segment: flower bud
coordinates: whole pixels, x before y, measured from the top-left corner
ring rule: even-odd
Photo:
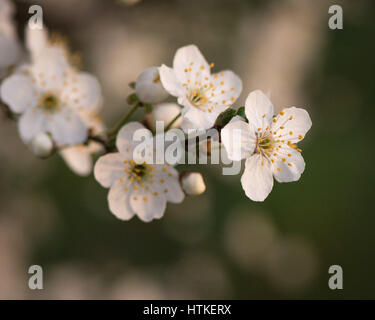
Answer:
[[[136,81],[135,88],[136,93],[138,96],[141,102],[153,104],[154,103],[158,103],[164,101],[168,97],[168,93],[165,90],[160,80],[159,72],[157,67],[150,67],[142,72],[138,77]]]
[[[199,195],[203,193],[206,189],[206,188],[203,177],[202,177],[201,173],[197,172],[187,172],[189,173],[184,173],[181,177],[181,181],[182,187],[184,191],[187,195]]]
[[[146,119],[149,126],[152,130],[155,130],[156,122],[157,121],[163,121],[164,123],[164,127],[166,127],[181,111],[181,109],[177,104],[173,103],[160,103],[162,104],[155,105],[153,108],[152,112],[146,115]],[[175,121],[171,127],[172,130],[172,128],[176,128],[180,126],[182,121],[182,116]]]
[[[46,158],[51,155],[54,148],[54,144],[49,134],[44,133],[40,133],[35,136],[31,141],[31,149],[35,156],[42,158]]]

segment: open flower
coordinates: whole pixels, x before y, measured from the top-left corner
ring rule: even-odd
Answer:
[[[87,139],[87,128],[78,113],[84,110],[88,110],[95,106],[101,98],[100,86],[96,78],[86,73],[78,72],[70,66],[61,48],[49,47],[39,54],[30,65],[22,66],[18,72],[5,79],[0,88],[1,99],[7,104],[12,112],[20,114],[19,127],[20,137],[28,144],[35,135],[46,132],[50,133],[54,141],[59,145],[68,145],[81,143]]]
[[[178,103],[185,107],[182,112],[183,119],[190,123],[187,127],[198,129],[208,129],[213,126],[218,115],[236,101],[242,90],[242,83],[239,77],[231,71],[224,71],[211,75],[211,68],[213,64],[208,64],[198,48],[194,45],[188,45],[177,50],[173,63],[173,69],[163,65],[159,69],[161,81],[165,89],[172,95],[178,98]]]
[[[247,196],[254,201],[263,201],[271,191],[273,186],[273,177],[279,182],[289,182],[298,181],[305,168],[305,163],[300,150],[296,144],[303,139],[310,128],[312,124],[310,117],[306,110],[300,108],[292,107],[283,109],[276,117],[273,117],[273,105],[265,94],[259,90],[250,93],[245,104],[245,113],[249,123],[237,119],[232,121],[224,127],[221,133],[222,141],[228,153],[229,158],[237,161],[246,158],[245,169],[241,179],[242,186]]]
[[[167,164],[153,164],[145,162],[139,163],[134,160],[134,150],[138,144],[133,140],[133,136],[136,130],[146,130],[142,124],[135,122],[131,122],[122,127],[117,136],[116,145],[119,152],[105,155],[99,158],[94,168],[94,174],[96,179],[103,187],[110,188],[108,196],[109,207],[112,213],[121,220],[130,220],[134,215],[138,215],[142,221],[148,222],[154,219],[159,219],[163,216],[167,202],[180,203],[184,198],[184,194],[179,183],[179,179],[178,172],[171,166]]]

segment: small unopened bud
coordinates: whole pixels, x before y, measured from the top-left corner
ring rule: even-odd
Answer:
[[[199,195],[203,193],[206,189],[206,186],[204,182],[203,176],[198,172],[189,172],[182,174],[181,179],[182,188],[187,195]]]
[[[173,103],[162,103],[154,106],[151,113],[147,114],[146,117],[147,122],[151,129],[155,130],[156,122],[157,121],[161,121],[164,123],[164,127],[166,127],[169,123],[175,119],[177,115],[181,112],[181,109],[177,104]],[[174,128],[178,128],[181,124],[182,120],[182,116],[175,121],[171,127],[171,129]]]
[[[49,135],[45,133],[41,133],[37,135],[31,140],[31,149],[35,156],[42,158],[46,158],[51,155],[54,148],[54,145],[50,135]]]
[[[148,103],[152,104],[161,102],[165,100],[168,96],[168,94],[165,90],[161,83],[160,78],[159,72],[157,67],[150,67],[142,72],[138,77],[136,81],[135,88],[136,94],[138,95],[140,102]]]

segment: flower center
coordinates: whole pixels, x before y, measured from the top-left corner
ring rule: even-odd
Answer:
[[[145,165],[143,164],[136,164],[132,169],[132,175],[137,179],[142,179],[147,173],[147,169]]]
[[[56,95],[55,95],[51,93],[46,93],[46,94],[42,96],[39,102],[39,107],[43,109],[44,111],[49,112],[53,112],[58,111],[59,107],[59,100]]]
[[[257,153],[265,153],[272,152],[275,142],[276,142],[271,134],[267,134],[269,135],[257,137],[259,138],[257,140],[256,147]]]
[[[132,165],[124,170],[127,172],[131,181],[138,181],[147,180],[148,177],[152,177],[153,176],[152,171],[153,168],[149,166],[149,165],[145,163],[141,164],[136,164],[132,159],[128,162]]]
[[[208,100],[205,94],[205,90],[199,89],[192,89],[194,90],[190,90],[187,96],[187,98],[193,106],[199,109],[201,109],[201,107],[205,105]]]

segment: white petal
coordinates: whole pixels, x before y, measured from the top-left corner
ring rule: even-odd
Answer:
[[[100,85],[97,78],[87,73],[82,73],[77,74],[73,73],[67,78],[68,85],[64,86],[64,90],[61,94],[66,104],[74,108],[83,109],[94,109],[100,104],[101,100],[101,90]]]
[[[214,125],[215,119],[208,117],[206,112],[202,111],[197,108],[193,107],[189,107],[189,108],[185,107],[183,110],[182,115],[183,119],[187,119],[190,122],[194,129],[208,129],[212,127]]]
[[[164,65],[162,65],[159,69],[160,78],[163,86],[166,91],[173,96],[178,97],[183,96],[186,92],[181,83],[176,77],[175,73],[174,73],[173,69],[170,68]]]
[[[134,158],[133,157],[133,151],[134,147],[138,145],[141,141],[134,141],[134,133],[138,130],[146,130],[148,131],[150,138],[152,135],[151,131],[147,130],[142,124],[138,122],[130,122],[128,123],[122,127],[118,133],[116,141],[116,146],[119,151],[125,155],[130,159]]]
[[[255,148],[256,142],[256,137],[254,132],[247,122],[241,120],[232,121],[223,128],[221,132],[221,139],[228,154],[228,158],[234,161],[238,161],[245,158],[249,158],[253,153]]]
[[[70,145],[79,144],[83,142],[87,139],[87,127],[79,117],[78,115],[73,112],[69,112],[68,109],[57,113],[52,114],[48,120],[47,129],[51,133],[54,140],[59,144],[66,145]]]
[[[144,188],[139,188],[133,191],[131,195],[130,202],[131,207],[136,213],[142,221],[146,222],[150,222],[154,219],[160,219],[163,215],[166,208],[166,200],[165,195],[152,185],[148,191]]]
[[[278,155],[277,158],[274,158],[274,163],[272,164],[272,168],[275,179],[279,182],[287,182],[298,181],[305,168],[305,163],[303,158],[301,154],[297,150],[293,149],[286,145],[285,145],[277,151]]]
[[[35,80],[37,85],[45,90],[50,90],[54,91],[63,89],[66,82],[69,78],[69,75],[75,73],[67,60],[66,53],[63,48],[50,46],[44,49],[34,60],[33,64],[30,65],[29,69]]]
[[[125,172],[125,168],[127,167],[124,163],[125,157],[120,153],[110,153],[100,157],[95,164],[94,169],[94,174],[95,178],[102,186],[107,188],[111,186],[118,180],[127,176]]]
[[[81,176],[87,176],[91,173],[92,169],[92,158],[91,153],[88,146],[80,145],[69,147],[60,149],[60,154],[72,171]]]
[[[38,102],[38,98],[35,94],[35,87],[31,81],[29,77],[23,75],[15,74],[4,80],[0,88],[1,98],[3,102],[7,104],[12,111],[16,113],[20,113],[24,111],[28,108],[32,108],[36,106]]]
[[[186,133],[188,133],[189,129],[190,130],[196,129],[194,128],[194,124],[186,118],[182,120],[181,125],[180,125],[182,130]]]
[[[208,128],[209,128],[213,127],[216,121],[218,116],[227,109],[228,109],[228,106],[224,106],[216,105],[212,110],[211,112],[205,112],[205,117],[206,115],[207,120],[209,123],[210,124]]]
[[[167,188],[162,191],[165,192],[165,196],[168,202],[175,203],[180,203],[184,200],[185,196],[185,195],[178,180],[179,179],[175,179],[168,178],[167,177],[165,185],[166,187]]]
[[[264,201],[265,199],[271,191],[273,186],[273,179],[271,167],[269,161],[257,153],[246,160],[244,173],[241,178],[241,183],[244,190],[246,194],[251,200],[256,201]]]
[[[130,205],[130,200],[131,190],[130,192],[131,183],[129,179],[125,179],[122,181],[116,181],[110,189],[108,196],[108,202],[110,211],[118,218],[122,220],[128,220],[132,218],[135,214]]]
[[[179,182],[179,175],[176,169],[171,166],[165,165],[154,165],[154,178],[156,185],[160,192],[164,194],[167,200],[172,203],[180,203],[184,200],[185,195],[183,191]]]
[[[296,143],[303,139],[306,133],[308,132],[312,125],[312,122],[309,115],[307,111],[303,109],[294,107],[292,107],[283,109],[275,119],[272,126],[272,130],[275,136],[283,140],[293,142],[291,143]]]
[[[194,45],[189,45],[178,49],[174,57],[173,65],[173,69],[176,76],[178,80],[182,83],[187,83],[187,80],[190,79],[191,83],[198,82],[203,82],[203,78],[209,77],[210,73],[210,67],[202,54],[198,48]]]
[[[267,96],[260,90],[257,90],[250,93],[247,98],[245,104],[245,113],[250,125],[252,125],[255,130],[261,132],[265,131],[266,127],[270,125],[272,120],[273,114],[273,106],[271,102]]]
[[[31,54],[32,57],[35,58],[41,54],[41,53],[46,47],[48,43],[48,34],[47,29],[44,25],[42,29],[33,29],[27,26],[25,29],[25,35],[26,39],[25,40],[27,49],[28,49]]]
[[[240,78],[234,73],[231,71],[227,70],[212,75],[211,80],[215,89],[213,92],[214,96],[209,99],[214,103],[216,102],[218,106],[228,106],[234,103],[242,92],[242,82]]]
[[[29,108],[21,117],[18,123],[18,126],[21,138],[26,144],[30,142],[32,138],[41,133],[45,133],[47,126],[47,118],[45,114],[38,109]]]

